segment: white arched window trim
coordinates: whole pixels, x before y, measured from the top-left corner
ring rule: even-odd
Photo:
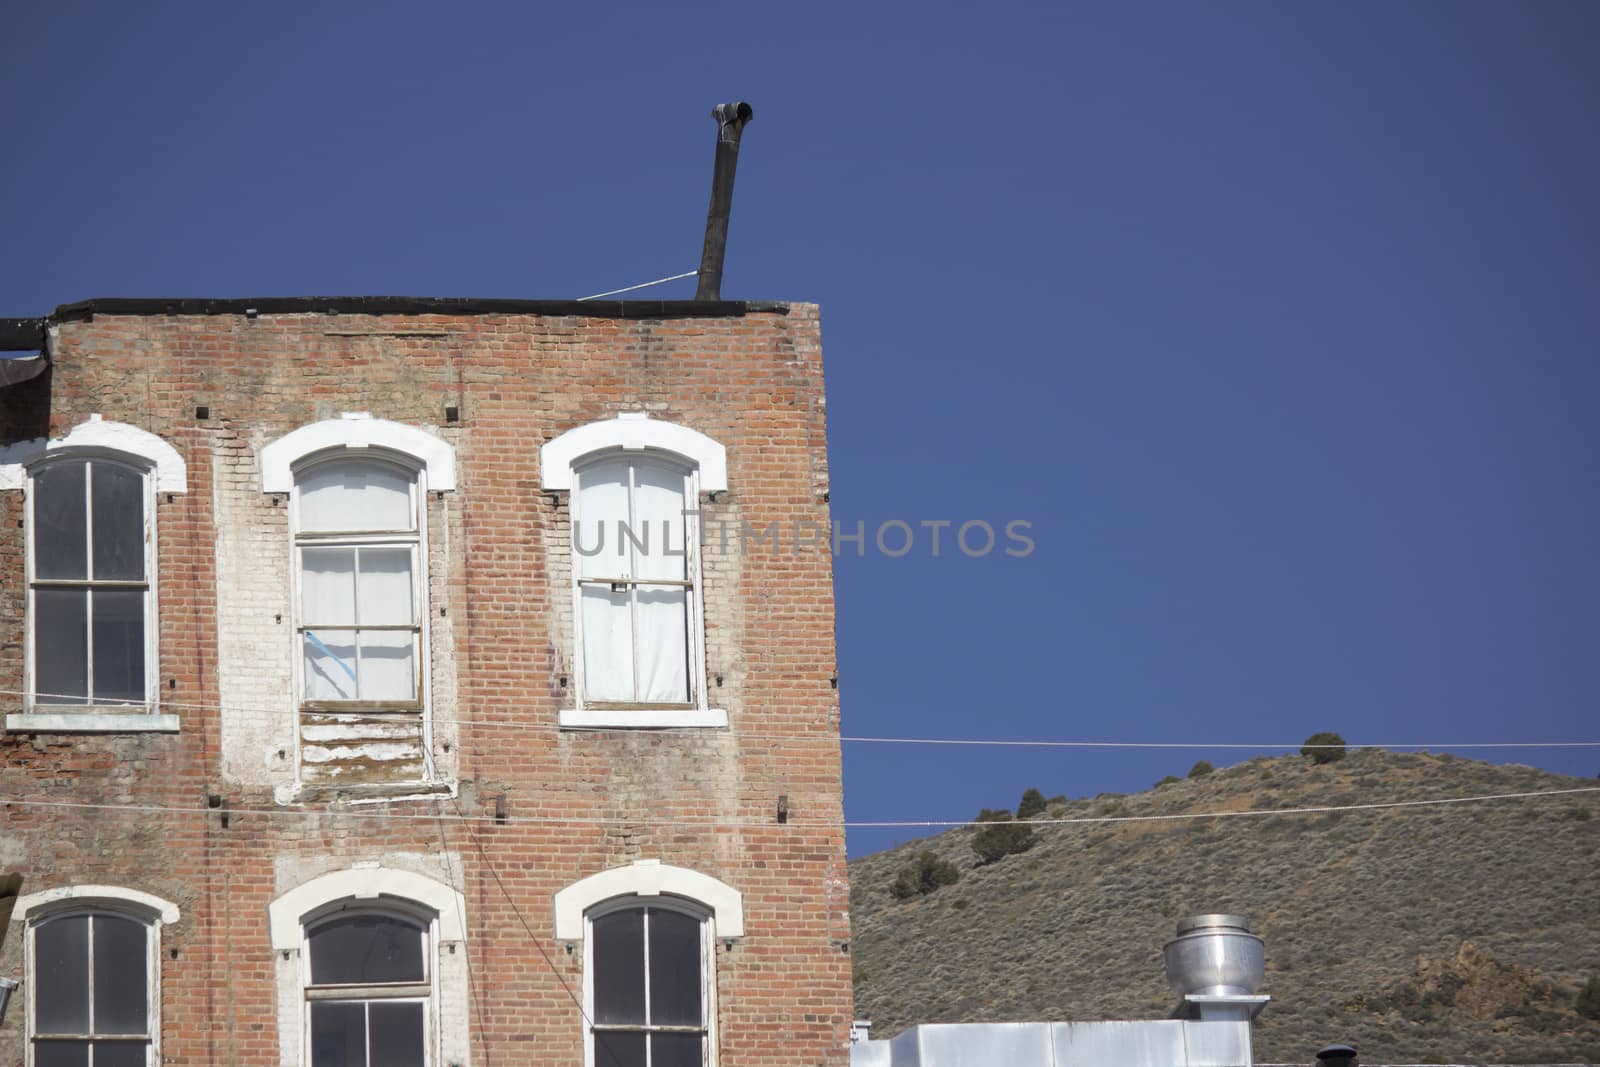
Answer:
[[[426,488],[435,491],[453,491],[456,487],[455,450],[449,443],[427,431],[387,420],[375,419],[364,413],[345,413],[338,419],[326,420],[301,427],[265,445],[260,451],[262,493],[288,493],[293,489],[295,467],[303,461],[324,452],[371,449],[408,457],[419,470],[426,472]]]
[[[580,880],[558,891],[554,898],[556,936],[558,940],[577,941],[583,939],[586,914],[596,906],[616,898],[676,897],[700,905],[711,914],[714,938],[721,940],[744,937],[742,893],[718,879],[694,870],[661,863],[654,859],[643,859],[624,867],[611,868]]]
[[[58,454],[98,455],[133,463],[152,472],[155,491],[166,493],[182,493],[187,491],[185,462],[177,450],[159,436],[129,424],[105,420],[97,413],[59,438],[39,438],[0,447],[0,490],[21,490],[26,484],[28,467]]]
[[[146,992],[149,1017],[149,1062],[160,1064],[161,1012],[161,927],[179,922],[180,912],[177,904],[150,893],[118,886],[100,885],[78,885],[35,892],[18,897],[11,919],[24,928],[27,983],[30,991],[25,1024],[25,1063],[31,1067],[34,1062],[34,1032],[35,1006],[32,999],[37,982],[34,972],[34,928],[39,923],[65,913],[114,913],[137,921],[148,927]]]
[[[263,446],[259,453],[261,492],[291,495],[291,598],[298,612],[301,601],[299,499],[295,480],[324,462],[344,460],[394,465],[410,473],[414,496],[414,533],[395,541],[413,546],[414,607],[417,698],[403,707],[421,715],[421,749],[424,755],[423,781],[394,781],[386,785],[404,792],[421,786],[430,788],[439,784],[432,761],[427,758],[433,747],[431,707],[431,661],[427,598],[429,590],[427,524],[424,502],[429,491],[453,491],[458,487],[454,446],[427,430],[373,417],[367,412],[345,412],[339,417],[302,426]],[[305,703],[304,661],[297,650],[294,660],[294,689],[301,704]],[[297,729],[295,737],[297,776],[304,773],[303,736]],[[297,777],[297,789],[305,782]]]
[[[463,894],[451,887],[416,873],[378,866],[335,871],[315,878],[281,895],[269,905],[269,932],[273,950],[292,951],[301,948],[304,922],[310,917],[318,917],[333,905],[346,900],[355,908],[367,903],[380,907],[387,897],[405,911],[407,905],[422,905],[437,917],[439,939],[445,942],[464,941],[465,898]]]
[[[176,904],[149,893],[117,886],[95,885],[78,885],[26,894],[18,898],[13,915],[14,921],[21,923],[30,918],[58,910],[76,908],[96,908],[123,913],[157,926],[177,923],[181,912]]]
[[[469,1059],[468,1009],[470,998],[466,951],[455,951],[455,945],[466,941],[465,897],[461,892],[426,875],[376,864],[328,872],[283,893],[268,905],[269,938],[275,956],[281,1062],[309,1063],[307,990],[310,977],[307,929],[342,911],[398,914],[419,922],[426,932],[431,988],[429,1063],[468,1065]]]
[[[143,496],[146,564],[145,631],[146,702],[143,713],[103,712],[86,705],[41,705],[34,700],[33,666],[35,653],[31,591],[27,616],[28,693],[22,713],[5,715],[5,730],[13,732],[131,733],[179,731],[179,717],[159,712],[158,659],[158,573],[156,565],[156,493],[187,493],[186,463],[176,449],[161,437],[135,426],[93,415],[61,437],[32,439],[0,447],[0,491],[29,489],[33,474],[55,460],[108,460],[139,472],[145,484]],[[29,499],[28,581],[31,590],[34,524]]]
[[[608,450],[638,451],[655,450],[674,454],[698,468],[699,489],[708,493],[727,490],[726,447],[704,434],[679,424],[649,418],[647,413],[624,413],[612,419],[576,427],[547,442],[541,449],[542,488],[548,491],[572,489],[574,467],[585,457]]]

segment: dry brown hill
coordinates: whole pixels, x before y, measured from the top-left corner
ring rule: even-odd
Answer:
[[[1174,1003],[1161,968],[1161,948],[1179,917],[1200,911],[1246,914],[1266,942],[1268,1007],[1257,1024],[1257,1062],[1310,1063],[1315,1049],[1335,1040],[1355,1043],[1367,1063],[1592,1063],[1600,1058],[1600,1022],[1575,1010],[1580,987],[1600,969],[1600,793],[1368,812],[1038,827],[1033,849],[978,867],[967,828],[859,859],[851,865],[857,1012],[881,1038],[920,1022],[1163,1018]],[[1598,784],[1521,766],[1500,766],[1449,756],[1366,750],[1321,767],[1302,757],[1261,758],[1137,794],[1054,803],[1043,818],[1272,809],[1574,788]],[[960,865],[960,882],[902,902],[887,891],[896,874],[923,848]]]

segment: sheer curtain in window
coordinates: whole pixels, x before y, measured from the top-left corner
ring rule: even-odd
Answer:
[[[688,618],[692,592],[686,538],[687,476],[680,467],[631,457],[613,457],[591,464],[580,470],[574,539],[584,660],[584,696],[587,701],[683,704],[692,701],[689,667],[690,636]]]

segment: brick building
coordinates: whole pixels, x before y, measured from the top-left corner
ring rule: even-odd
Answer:
[[[2,324],[11,349],[36,339],[48,355],[45,373],[0,387],[0,869],[25,876],[0,972],[25,980],[0,1032],[0,1066],[379,1065],[799,1065],[847,1063],[851,1003],[822,372],[815,306],[717,301],[591,303],[377,299],[97,300]]]

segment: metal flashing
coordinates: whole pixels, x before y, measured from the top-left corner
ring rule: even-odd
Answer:
[[[18,318],[0,317],[0,351],[36,351],[42,349],[45,343],[46,319],[30,317]]]
[[[61,305],[51,315],[49,321],[88,321],[96,315],[148,316],[161,315],[238,315],[251,317],[287,314],[427,315],[463,316],[498,315],[628,319],[661,319],[739,317],[754,313],[788,314],[790,303],[779,301],[542,300],[523,299],[385,296],[307,296],[236,299],[196,298],[98,298]],[[0,347],[4,347],[6,323],[31,324],[41,337],[45,319],[0,319]]]

